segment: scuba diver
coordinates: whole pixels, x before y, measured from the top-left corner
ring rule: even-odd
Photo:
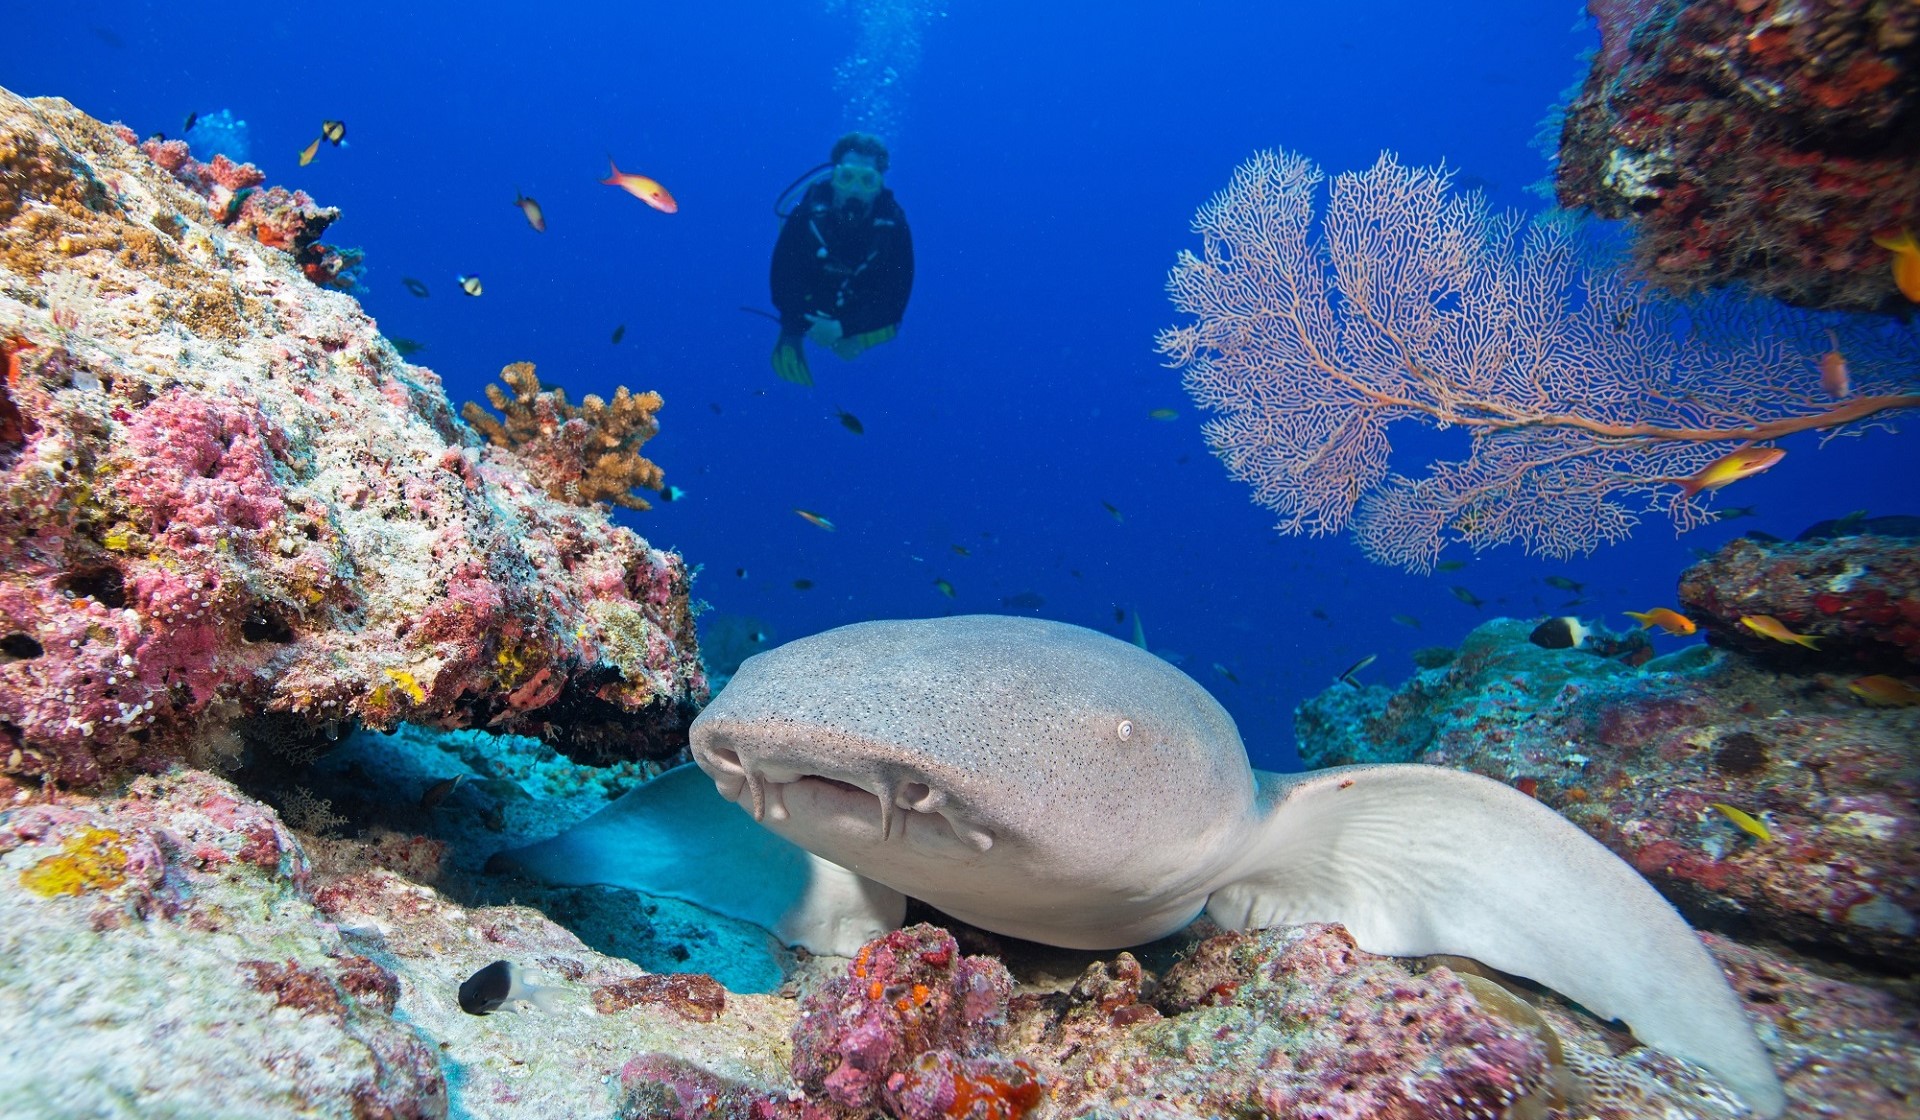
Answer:
[[[785,220],[771,262],[771,295],[779,314],[780,336],[770,359],[778,377],[807,386],[813,381],[801,343],[807,337],[846,360],[895,336],[910,296],[914,269],[911,239],[904,213],[881,179],[889,165],[889,151],[875,135],[854,132],[841,137],[832,148],[830,162],[810,170],[780,195],[783,201],[799,183],[831,167],[831,173],[812,182],[793,209],[780,215]]]

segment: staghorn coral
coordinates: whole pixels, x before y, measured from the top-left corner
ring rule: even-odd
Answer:
[[[500,380],[514,392],[511,398],[497,385],[488,385],[485,394],[504,419],[495,418],[476,402],[466,402],[460,415],[496,447],[511,450],[544,485],[551,496],[583,506],[604,500],[635,511],[651,509],[650,503],[633,492],[636,488],[663,489],[663,470],[639,453],[642,445],[659,432],[655,415],[664,403],[658,392],[633,393],[619,386],[611,402],[589,393],[577,407],[568,403],[564,389],[543,390],[532,363],[520,362],[503,367]]]

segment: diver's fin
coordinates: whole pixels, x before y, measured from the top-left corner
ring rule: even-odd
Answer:
[[[905,896],[813,855],[759,825],[744,810],[720,796],[712,780],[696,766],[684,764],[631,791],[562,834],[531,846],[499,852],[487,863],[488,872],[509,873],[556,885],[605,884],[678,899],[770,930],[787,942],[816,952],[851,956],[864,941],[902,924]]]
[[[1778,1117],[1787,1101],[1769,1060],[1720,968],[1681,916],[1636,871],[1571,823],[1527,795],[1479,775],[1420,765],[1345,766],[1303,775],[1258,774],[1263,824],[1255,843],[1208,899],[1207,914],[1233,930],[1303,922],[1340,922],[1364,951],[1397,956],[1458,954],[1545,984],[1604,1017],[1624,1019],[1644,1043],[1716,1073],[1761,1117]]]
[[[797,338],[782,335],[771,353],[771,364],[776,375],[783,380],[805,386],[814,384],[805,355]]]
[[[830,346],[836,355],[844,360],[850,360],[872,347],[893,339],[898,334],[898,324],[893,324],[857,335],[844,337]]]

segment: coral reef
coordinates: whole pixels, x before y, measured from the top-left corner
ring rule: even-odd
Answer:
[[[497,385],[486,386],[487,398],[505,419],[497,419],[473,401],[462,407],[462,416],[497,448],[509,449],[555,498],[582,505],[605,501],[634,510],[649,510],[650,504],[632,491],[642,487],[659,492],[665,484],[662,469],[639,453],[642,445],[659,432],[655,415],[664,403],[658,393],[633,394],[621,385],[611,402],[589,393],[577,407],[568,403],[564,389],[543,390],[531,362],[506,365],[499,378],[514,392],[511,397]]]
[[[893,932],[864,946],[843,974],[803,1001],[794,1037],[793,1076],[803,1089],[850,1110],[880,1109],[902,1120],[937,1120],[942,1117],[971,1117],[975,1120],[1018,1120],[1039,1101],[1042,1087],[1028,1064],[999,1055],[992,1045],[1006,1013],[1012,983],[1004,965],[990,958],[962,956],[951,933],[924,923]]]
[[[1804,432],[1858,431],[1920,404],[1914,373],[1920,330],[1888,325],[1842,339],[1854,381],[1848,395],[1821,391],[1817,359],[1836,345],[1820,324],[1755,301],[1658,299],[1606,262],[1586,232],[1563,219],[1493,214],[1479,194],[1454,192],[1445,169],[1404,167],[1388,152],[1368,171],[1336,175],[1316,216],[1321,170],[1299,154],[1258,152],[1194,218],[1201,249],[1182,252],[1167,281],[1171,299],[1193,321],[1161,332],[1156,343],[1200,406],[1218,414],[1203,429],[1212,451],[1276,515],[1280,532],[1322,534],[1348,528],[1370,560],[1430,572],[1446,545],[1521,545],[1532,553],[1563,557],[1626,538],[1646,513],[1663,512],[1683,531],[1710,519],[1707,473],[1748,448]],[[1390,427],[1410,420],[1466,434],[1469,454],[1402,474],[1390,469]]]
[[[590,510],[552,500],[510,454],[485,446],[455,420],[437,376],[401,360],[351,298],[311,286],[285,254],[265,248],[254,236],[304,237],[264,213],[239,237],[148,150],[57,101],[0,95],[0,337],[7,340],[8,374],[0,414],[0,771],[84,785],[120,767],[156,769],[181,756],[205,763],[240,752],[240,722],[271,710],[315,729],[412,721],[524,731],[586,757],[670,757],[706,684],[696,656],[685,563]],[[255,172],[217,158],[201,170],[220,189],[246,190]]]
[[[338,208],[318,206],[305,192],[276,186],[262,187],[266,174],[250,163],[237,163],[220,153],[204,164],[192,157],[186,141],[151,138],[139,145],[151,160],[181,183],[206,199],[206,218],[236,234],[253,238],[264,246],[289,252],[305,276],[317,285],[350,292],[357,291],[363,269],[364,251],[321,244],[318,239],[340,215]],[[118,133],[131,143],[134,134],[122,128]]]
[[[473,858],[462,835],[379,830],[333,841],[288,831],[267,807],[205,772],[176,769],[108,795],[66,794],[0,780],[0,1048],[46,1055],[47,1062],[0,1064],[0,1112],[10,1117],[96,1114],[137,1093],[145,1115],[204,1115],[211,1084],[231,1115],[724,1120],[849,1120],[880,1115],[951,1120],[1373,1116],[1392,1118],[1579,1115],[1608,1120],[1676,1115],[1735,1120],[1740,1106],[1698,1071],[1627,1041],[1581,1013],[1455,960],[1401,961],[1361,953],[1337,925],[1222,934],[1206,922],[1134,955],[1012,951],[1019,995],[1000,962],[959,952],[993,938],[921,925],[876,939],[851,961],[818,960],[797,978],[800,996],[729,993],[702,975],[654,975],[594,951],[538,912],[518,906],[461,906],[431,886]],[[1818,975],[1778,954],[1709,938],[1773,1051],[1796,1105],[1871,1120],[1905,1117],[1920,1083],[1920,1041],[1910,1006],[1874,988]],[[475,969],[504,958],[560,992],[557,1010],[474,1016],[459,1010],[457,988]],[[452,798],[418,818],[427,827],[468,816]],[[484,735],[442,733],[445,749],[476,750]],[[396,802],[416,803],[417,783],[386,784]],[[554,793],[527,775],[528,806]]]
[[[1781,939],[1829,953],[1852,954],[1895,970],[1920,962],[1920,811],[1920,761],[1913,754],[1920,709],[1871,709],[1847,692],[1848,674],[1783,677],[1767,667],[1696,645],[1639,668],[1581,650],[1543,650],[1526,641],[1532,621],[1494,620],[1472,631],[1448,666],[1418,673],[1397,691],[1335,687],[1304,703],[1295,717],[1303,759],[1312,766],[1365,762],[1417,762],[1468,769],[1508,783],[1550,805],[1634,864],[1698,925]],[[1715,803],[1735,807],[1762,820],[1768,839],[1744,833]]]
[[[1633,222],[1637,265],[1653,282],[1681,292],[1739,280],[1758,293],[1815,308],[1894,309],[1907,303],[1894,286],[1887,252],[1873,243],[1874,234],[1920,224],[1920,148],[1914,141],[1920,102],[1920,6],[1906,1],[1864,5],[1853,0],[1593,0],[1603,42],[1583,87],[1565,112],[1555,181],[1560,204]]]
[[[1678,588],[1682,611],[1701,620],[1709,642],[1788,667],[1909,675],[1920,673],[1920,550],[1913,539],[1864,534],[1800,543],[1735,540],[1683,573]],[[1768,638],[1739,623],[1741,617],[1768,615],[1817,643],[1816,650]]]

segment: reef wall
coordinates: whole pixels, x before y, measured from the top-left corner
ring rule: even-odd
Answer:
[[[706,684],[696,653],[685,562],[611,523],[602,508],[558,501],[509,449],[490,447],[457,420],[434,372],[405,362],[353,298],[317,285],[341,279],[314,239],[331,216],[302,193],[266,188],[250,165],[193,162],[180,144],[145,143],[55,100],[0,94],[0,490],[0,773],[85,785],[118,768],[156,770],[181,757],[200,765],[239,754],[249,734],[279,739],[408,722],[522,731],[584,758],[665,758],[677,752]]]

